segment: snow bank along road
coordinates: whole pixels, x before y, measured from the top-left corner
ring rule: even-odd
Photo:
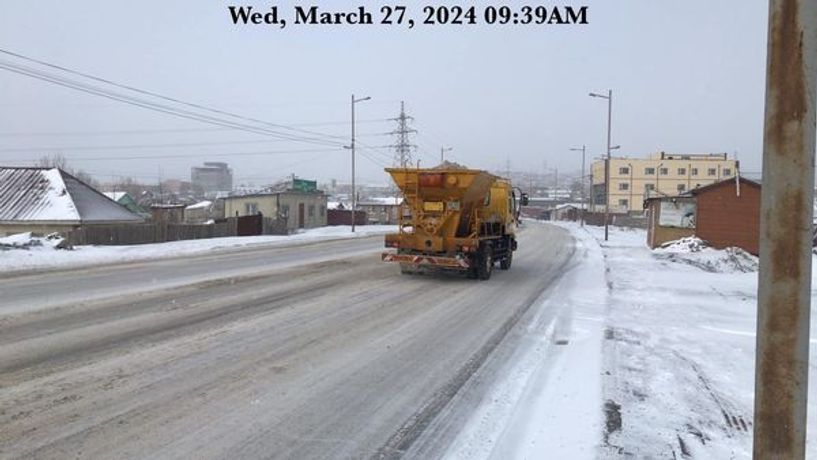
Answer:
[[[495,270],[492,280],[481,282],[450,276],[401,276],[398,269],[378,262],[382,237],[269,249],[258,248],[220,254],[0,279],[0,457],[73,458],[301,458],[398,457],[408,450],[441,409],[482,363],[514,323],[556,278],[573,253],[573,241],[564,229],[536,225],[527,227],[520,236],[520,247],[510,271]]]

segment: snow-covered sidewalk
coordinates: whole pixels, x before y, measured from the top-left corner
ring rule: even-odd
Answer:
[[[603,353],[605,433],[602,440],[603,458],[705,458],[722,459],[751,457],[755,317],[757,277],[755,259],[741,252],[706,249],[695,251],[681,245],[653,251],[646,247],[646,231],[613,228],[608,242],[603,242],[601,228],[586,227],[596,237],[604,251],[609,297]]]
[[[559,223],[576,238],[577,251],[573,263],[543,301],[539,312],[552,318],[525,332],[536,345],[519,350],[504,379],[496,383],[451,448],[448,458],[571,458],[666,458],[751,459],[757,287],[757,258],[737,249],[717,250],[700,246],[700,241],[688,240],[664,249],[650,250],[646,245],[646,231],[611,227],[609,242],[603,241],[603,228]],[[817,366],[810,365],[809,434],[817,432]],[[807,447],[810,457],[817,458],[817,436],[810,435]],[[817,340],[812,339],[811,356],[817,356]],[[812,330],[817,330],[817,315],[812,315]],[[817,305],[817,292],[811,302]]]
[[[256,246],[270,247],[285,246],[314,242],[367,237],[396,231],[396,226],[380,225],[358,226],[353,234],[349,226],[337,226],[309,229],[295,234],[278,236],[271,235],[240,237],[230,237],[180,241],[152,244],[117,246],[78,246],[71,250],[58,250],[44,240],[41,245],[18,249],[0,250],[0,275],[23,271],[62,268],[74,268],[86,266],[195,255],[214,251]],[[24,235],[0,238],[0,243],[21,244],[30,239]]]

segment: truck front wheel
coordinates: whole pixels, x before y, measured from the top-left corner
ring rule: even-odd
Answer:
[[[510,268],[512,263],[513,255],[513,251],[509,249],[506,257],[501,260],[499,265],[500,269],[505,270],[511,269]]]

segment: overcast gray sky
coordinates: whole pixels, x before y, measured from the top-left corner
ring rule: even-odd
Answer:
[[[737,152],[745,171],[760,171],[768,2],[752,0],[688,1],[642,0],[558,2],[589,6],[589,26],[418,26],[412,30],[381,25],[271,28],[231,25],[226,2],[213,0],[115,2],[108,0],[46,1],[4,0],[0,9],[0,48],[163,94],[279,124],[348,137],[350,93],[373,98],[357,105],[361,141],[369,147],[359,159],[359,177],[368,183],[387,182],[381,166],[390,161],[392,137],[381,134],[393,131],[401,99],[415,120],[421,165],[434,163],[442,145],[455,148],[450,155],[459,162],[475,167],[496,169],[510,160],[513,170],[543,171],[545,167],[576,173],[581,159],[567,149],[586,143],[592,157],[602,154],[606,137],[606,104],[587,96],[588,91],[614,90],[613,139],[627,156],[644,156],[652,152]],[[286,141],[186,120],[78,92],[0,69],[0,164],[20,163],[47,153],[63,153],[74,166],[98,175],[128,175],[151,182],[159,175],[189,179],[190,166],[206,160],[229,161],[239,182],[265,183],[291,173],[323,180],[349,181],[349,153],[339,148]],[[308,3],[341,10],[346,2],[315,1]],[[419,20],[421,6],[434,2],[405,2]],[[37,67],[0,54],[0,62]],[[384,2],[360,2],[376,11]],[[273,3],[246,2],[263,10]],[[293,2],[280,2],[287,16]],[[272,150],[295,153],[254,154]]]

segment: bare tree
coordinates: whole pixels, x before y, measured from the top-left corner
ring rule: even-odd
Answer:
[[[99,182],[94,179],[91,174],[81,170],[75,170],[69,166],[68,161],[61,153],[43,155],[37,161],[35,166],[49,168],[58,168],[74,176],[78,179],[94,188],[99,188]]]
[[[52,168],[56,167],[67,171],[69,170],[68,166],[68,162],[66,158],[61,154],[57,153],[58,154],[50,154],[44,155],[37,160],[36,166],[41,167]]]

